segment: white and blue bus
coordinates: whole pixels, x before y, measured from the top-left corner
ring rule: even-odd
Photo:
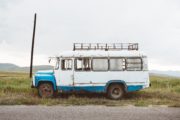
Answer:
[[[95,43],[91,44],[75,43],[73,51],[65,51],[59,54],[59,56],[55,57],[56,63],[53,70],[47,71],[40,71],[36,72],[33,78],[32,86],[37,88],[40,97],[53,97],[57,91],[62,92],[79,92],[83,91],[97,93],[106,93],[110,99],[118,99],[122,98],[125,93],[130,92],[137,91],[149,87],[150,84],[149,77],[147,59],[146,55],[138,50],[138,43],[126,43],[128,44],[122,43],[111,44]]]

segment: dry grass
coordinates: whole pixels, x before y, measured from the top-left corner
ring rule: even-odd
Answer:
[[[121,100],[117,100],[117,101],[107,99],[103,94],[68,94],[70,95],[64,94],[58,95],[58,97],[51,99],[45,99],[39,98],[37,94],[37,90],[35,89],[30,88],[31,84],[31,80],[28,78],[28,74],[24,73],[18,73],[0,72],[0,105],[37,105],[41,104],[42,105],[55,105],[59,104],[64,105],[103,105],[112,106],[133,105],[138,106],[159,105],[164,105],[176,107],[180,107],[180,78],[164,77],[152,76],[150,77],[152,86],[150,88],[143,90],[137,92],[129,93]]]

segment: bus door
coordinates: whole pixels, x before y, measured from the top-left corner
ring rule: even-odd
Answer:
[[[92,85],[91,72],[91,58],[76,58],[74,64],[75,62],[74,75],[74,82],[75,86],[90,86]]]
[[[60,67],[58,75],[59,77],[59,79],[57,83],[57,86],[73,86],[74,82],[74,78],[73,67],[73,59],[71,58],[62,58],[60,63]]]

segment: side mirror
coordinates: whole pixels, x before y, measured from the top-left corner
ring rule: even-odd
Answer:
[[[50,63],[51,62],[51,58],[47,61]]]

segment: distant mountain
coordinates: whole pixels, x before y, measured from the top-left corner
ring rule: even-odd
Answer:
[[[6,71],[13,70],[11,71],[21,68],[19,66],[9,63],[0,63],[0,71]]]
[[[29,67],[22,67],[9,63],[0,63],[0,71],[4,71],[15,72],[29,72]],[[44,70],[48,70],[53,69],[53,67],[49,65],[36,65],[38,66],[33,66],[33,71]]]
[[[180,77],[180,71],[162,71],[154,70],[150,70],[149,73],[154,75],[167,76]]]
[[[52,70],[53,68],[53,66],[47,65],[36,65],[38,66],[33,66],[33,71],[44,70]],[[18,70],[20,71],[24,71],[28,72],[30,68],[28,67],[22,67]]]

